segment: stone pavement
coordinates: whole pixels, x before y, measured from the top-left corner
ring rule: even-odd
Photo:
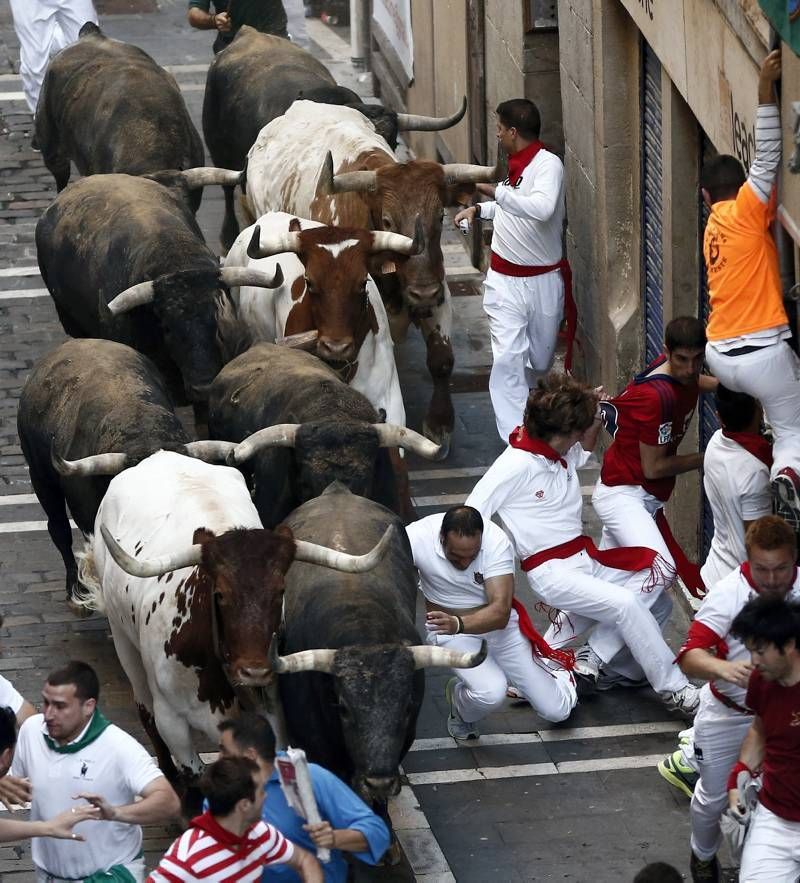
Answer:
[[[409,862],[391,872],[377,872],[373,879],[482,882],[500,874],[507,880],[628,881],[647,860],[667,859],[686,871],[688,850],[687,803],[654,773],[653,761],[671,749],[681,719],[667,713],[649,689],[598,695],[580,704],[567,726],[546,725],[528,709],[507,706],[482,724],[484,737],[476,747],[458,748],[446,735],[443,689],[448,673],[430,671],[417,740],[404,765],[408,783],[392,811]],[[65,338],[35,267],[34,221],[54,195],[52,180],[29,145],[31,119],[23,102],[10,97],[21,89],[15,73],[18,52],[6,0],[0,0],[0,609],[7,618],[0,634],[0,668],[35,702],[45,673],[55,664],[73,656],[95,664],[102,680],[102,705],[112,719],[146,743],[104,619],[76,620],[63,603],[63,567],[43,528],[43,513],[34,500],[16,437],[15,418],[19,392],[34,361]],[[412,491],[421,516],[461,501],[503,447],[496,433],[486,386],[491,357],[477,274],[469,267],[461,235],[447,226],[444,241],[445,261],[454,298],[456,367],[452,382],[457,418],[453,451],[447,463],[432,464],[410,457]],[[206,65],[210,57],[210,34],[185,27],[183,2],[164,0],[157,12],[152,0],[105,0],[122,14],[102,16],[101,25],[109,35],[143,46],[160,63],[172,67],[198,127]],[[289,27],[330,67],[337,79],[368,97],[372,83],[350,70],[346,28],[330,29],[315,21],[304,23],[295,11]],[[420,426],[430,389],[421,337],[413,332],[397,352],[410,426]],[[0,846],[0,880],[32,880],[28,845]],[[222,215],[222,195],[216,188],[207,188],[198,217],[207,241],[215,248]],[[158,859],[176,831],[150,828],[144,842],[149,867]],[[686,631],[686,618],[677,614],[669,637],[674,645]],[[596,463],[580,478],[588,498],[597,470]],[[597,537],[598,521],[587,504],[585,529]],[[533,605],[525,583],[519,581],[520,596]]]

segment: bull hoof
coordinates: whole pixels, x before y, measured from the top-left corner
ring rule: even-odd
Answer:
[[[434,459],[438,461],[444,460],[449,456],[452,436],[452,431],[443,429],[433,429],[425,420],[423,423],[423,435],[440,446],[440,451]]]
[[[77,618],[86,619],[93,615],[94,611],[77,603],[72,595],[68,593],[67,600],[67,605],[69,609]]]

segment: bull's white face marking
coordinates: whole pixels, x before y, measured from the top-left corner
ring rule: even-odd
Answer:
[[[359,243],[359,239],[349,239],[339,243],[321,244],[319,247],[329,252],[334,259],[338,257],[340,253],[347,249],[358,246]]]

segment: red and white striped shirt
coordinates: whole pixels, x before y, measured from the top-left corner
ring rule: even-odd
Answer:
[[[221,827],[210,812],[192,819],[191,825],[171,846],[156,869],[148,876],[147,883],[182,883],[190,881],[204,881],[208,883],[221,883],[229,881],[259,881],[264,865],[289,862],[294,852],[294,846],[274,827],[262,821],[255,823],[240,838]]]

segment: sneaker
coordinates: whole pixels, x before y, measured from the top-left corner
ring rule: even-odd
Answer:
[[[474,723],[469,723],[463,720],[457,710],[454,702],[453,691],[458,681],[458,677],[453,677],[446,683],[445,694],[449,710],[447,722],[447,728],[448,732],[452,738],[458,741],[470,741],[479,739],[480,735],[479,731]]]
[[[787,467],[780,471],[771,484],[774,513],[786,521],[797,532],[800,528],[800,479],[794,469]]]
[[[592,691],[596,689],[603,661],[592,649],[589,645],[585,644],[576,651],[573,672],[576,678],[578,689],[581,694]]]
[[[690,683],[678,691],[668,691],[660,693],[662,699],[670,710],[676,710],[690,716],[694,715],[698,710],[700,699],[700,690]]]
[[[660,775],[668,782],[691,799],[696,784],[700,776],[690,767],[686,764],[681,750],[678,749],[657,764],[657,768]]]
[[[690,872],[693,883],[720,883],[720,867],[716,856],[708,860],[699,859],[692,851],[690,861]]]
[[[605,691],[620,688],[627,688],[632,689],[645,687],[649,686],[649,682],[646,678],[636,679],[632,679],[613,671],[601,670],[595,686],[598,691]]]

